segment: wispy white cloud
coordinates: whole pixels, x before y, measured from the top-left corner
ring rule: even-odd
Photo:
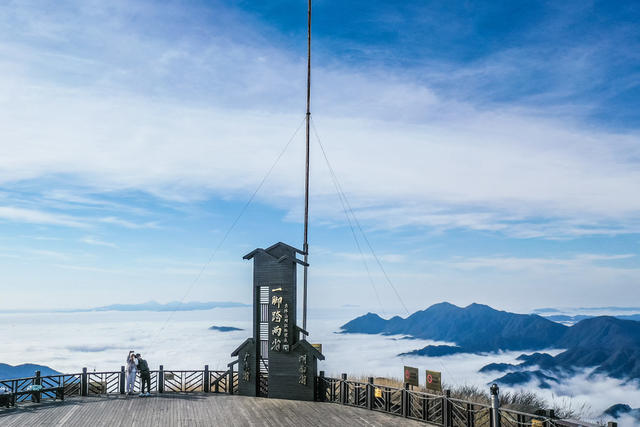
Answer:
[[[85,228],[89,226],[85,221],[69,215],[54,213],[44,211],[8,206],[0,206],[0,219],[18,222],[38,224],[42,224],[60,226],[79,228]]]
[[[49,260],[53,259],[57,261],[74,259],[78,255],[58,250],[23,247],[12,246],[14,247],[8,247],[0,248],[4,253],[0,254],[0,256],[18,259],[24,261],[43,260],[41,259]]]
[[[365,246],[364,240],[362,243],[363,247],[363,253],[357,252],[334,251],[329,248],[321,247],[314,247],[314,252],[316,256],[323,256],[321,257],[329,256],[335,258],[340,258],[349,261],[374,261],[374,257]],[[381,253],[376,255],[378,259],[387,263],[402,263],[407,262],[407,254],[401,253]]]
[[[98,210],[112,211],[140,216],[145,215],[150,215],[149,211],[140,206],[133,206],[132,204],[120,203],[110,200],[106,200],[103,196],[105,195],[88,194],[81,189],[75,188],[61,189],[46,191],[42,195],[41,203],[59,209],[77,210],[81,209],[90,210],[94,212]]]
[[[158,223],[153,221],[149,222],[140,223],[116,217],[105,217],[98,220],[103,223],[116,225],[131,229],[140,229],[159,228]]]
[[[68,260],[73,258],[70,254],[58,251],[39,249],[23,249],[22,251],[27,254],[38,256],[36,257],[52,258],[60,260]]]
[[[580,268],[597,266],[604,262],[622,260],[634,258],[637,254],[616,254],[612,255],[600,254],[580,254],[570,257],[540,257],[536,258],[528,257],[498,256],[490,257],[455,258],[442,262],[451,267],[464,270],[472,270],[482,268],[490,268],[500,270],[512,271],[536,269],[563,268]],[[640,269],[634,268],[639,273]]]
[[[121,276],[130,274],[132,271],[122,269],[114,268],[109,268],[90,265],[85,265],[71,264],[63,263],[53,264],[54,268],[55,267],[67,270],[72,270],[93,273],[103,273],[117,275]]]
[[[11,206],[0,206],[0,220],[22,223],[26,223],[55,226],[59,226],[75,228],[90,228],[94,227],[98,224],[106,224],[113,225],[130,229],[148,229],[159,228],[158,221],[153,221],[139,222],[114,216],[97,218],[86,216],[78,216],[36,209]],[[59,240],[59,237],[49,237],[35,236],[34,239],[43,240]]]
[[[107,242],[91,236],[85,236],[85,237],[81,239],[81,242],[91,245],[108,247],[113,248],[117,248],[119,247],[115,244],[110,242]]]

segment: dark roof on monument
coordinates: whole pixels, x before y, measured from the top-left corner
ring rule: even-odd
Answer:
[[[294,256],[293,258],[289,256],[285,256],[277,257],[270,253],[273,249],[278,248],[284,248],[292,252],[297,253],[304,255],[304,251],[303,251],[292,246],[286,244],[282,242],[279,242],[271,246],[266,249],[258,248],[243,256],[243,260],[244,259],[248,260],[252,258],[258,253],[264,253],[274,258],[277,258],[278,263],[288,259],[304,266],[308,266],[308,264],[303,261],[298,259]]]
[[[256,341],[252,338],[247,338],[242,344],[237,347],[231,355],[233,357],[238,356],[239,353],[245,346],[249,344],[252,344]]]

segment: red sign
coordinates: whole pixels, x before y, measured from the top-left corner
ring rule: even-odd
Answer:
[[[418,370],[417,368],[405,366],[404,369],[404,379],[406,384],[415,385],[413,386],[418,386]]]
[[[430,391],[441,391],[442,387],[441,380],[441,373],[436,371],[425,370],[426,374],[426,388]]]

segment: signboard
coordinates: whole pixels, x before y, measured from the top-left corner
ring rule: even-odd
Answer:
[[[374,396],[377,398],[382,398],[382,389],[377,387],[376,387],[374,391]]]
[[[314,347],[317,351],[318,349],[318,352],[322,353],[322,344],[311,344],[313,348]]]
[[[441,372],[426,370],[426,386],[427,390],[434,391],[442,391],[441,376]]]
[[[409,385],[418,386],[419,384],[418,375],[419,377],[418,368],[404,366],[404,382]]]
[[[280,285],[271,285],[270,289],[269,306],[269,310],[270,314],[269,319],[269,351],[276,352],[283,352],[288,353],[290,349],[290,344],[291,340],[290,336],[292,326],[289,319],[289,308],[292,307],[291,297],[288,291]]]
[[[534,419],[532,419],[531,422],[531,427],[543,427],[543,421]]]

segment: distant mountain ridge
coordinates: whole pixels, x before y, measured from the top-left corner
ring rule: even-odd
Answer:
[[[496,310],[486,305],[472,304],[463,308],[447,303],[440,303],[413,314],[406,318],[396,317],[386,320],[370,312],[341,326],[342,333],[360,333],[394,335],[407,335],[412,337],[450,342],[455,345],[432,345],[403,354],[407,355],[436,357],[459,353],[483,353],[504,350],[540,350],[552,348],[563,348],[567,350],[555,356],[544,353],[524,354],[518,358],[519,364],[488,364],[480,372],[503,372],[504,376],[495,380],[499,383],[509,385],[523,384],[536,379],[540,387],[548,387],[559,378],[574,373],[577,369],[594,368],[591,375],[602,374],[626,381],[640,379],[640,322],[608,316],[587,318],[570,327],[549,320],[537,315],[525,315]]]
[[[625,320],[633,320],[640,321],[640,307],[628,307],[607,306],[603,307],[588,307],[566,308],[542,308],[533,310],[533,314],[539,314],[547,319],[569,325],[574,324],[582,320],[602,316],[610,316]]]
[[[568,311],[577,312],[600,312],[598,313],[607,312],[635,312],[640,313],[640,307],[628,306],[604,306],[602,307],[584,307],[562,308],[540,308],[533,310],[533,313],[539,314],[542,313],[555,313],[557,314]]]
[[[49,367],[43,365],[31,364],[30,363],[12,366],[4,363],[0,363],[0,380],[19,378],[32,377],[35,375],[35,371],[39,370],[43,376],[60,374],[61,373]]]
[[[640,322],[619,319],[608,316],[604,316],[583,320],[569,329],[567,333],[557,346],[568,349],[554,357],[543,353],[537,353],[538,357],[531,363],[527,363],[526,358],[531,356],[522,355],[519,359],[526,361],[517,365],[506,365],[494,370],[503,372],[526,371],[530,368],[536,367],[545,372],[551,372],[560,377],[570,375],[578,369],[595,368],[591,374],[593,376],[600,374],[614,378],[627,381],[640,379]],[[485,371],[494,368],[488,365],[480,369]]]
[[[214,330],[220,332],[225,332],[242,331],[243,329],[235,327],[229,326],[218,326],[214,325],[214,326],[209,327],[209,330]]]
[[[603,415],[612,417],[617,419],[625,415],[631,417],[640,422],[640,408],[633,409],[630,405],[624,404],[615,404],[610,407],[603,412]]]
[[[0,310],[0,313],[14,313],[18,312],[41,313],[45,312],[64,313],[89,312],[120,311],[152,311],[156,312],[175,311],[187,311],[208,310],[218,308],[249,307],[251,305],[243,303],[226,301],[198,302],[180,302],[176,301],[170,302],[164,304],[153,301],[149,301],[144,303],[130,304],[115,304],[90,308],[68,309],[38,310]]]
[[[503,350],[533,350],[547,348],[559,340],[566,333],[567,327],[537,315],[512,313],[496,310],[486,305],[474,304],[462,308],[446,302],[433,305],[425,310],[414,313],[405,319],[398,316],[385,320],[372,313],[368,313],[349,322],[341,327],[342,333],[359,333],[393,335],[407,335],[417,338],[454,342],[458,348],[455,352],[483,352]]]
[[[544,389],[551,389],[551,383],[559,384],[559,380],[539,370],[534,371],[530,371],[510,372],[499,378],[494,381],[492,381],[501,385],[514,386],[528,383],[532,381],[538,381],[538,387]]]
[[[175,301],[164,304],[158,303],[154,301],[149,301],[149,302],[137,304],[116,304],[88,309],[79,311],[184,311],[207,310],[215,308],[246,307],[250,305],[236,302],[181,302]]]
[[[559,314],[561,315],[544,315],[543,317],[549,320],[557,322],[570,323],[576,323],[582,320],[593,318],[598,316],[579,314],[581,315],[572,315],[574,316]],[[631,320],[640,321],[640,314],[633,314],[629,315],[615,315],[611,317],[613,317],[624,320]]]

